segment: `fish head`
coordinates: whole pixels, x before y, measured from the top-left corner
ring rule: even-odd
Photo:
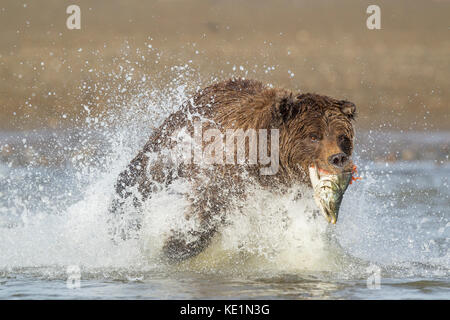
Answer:
[[[342,171],[338,173],[331,173],[321,169],[316,166],[312,165],[309,169],[310,180],[314,190],[314,198],[316,203],[319,207],[321,212],[329,223],[336,224],[343,196],[352,178],[352,171]]]

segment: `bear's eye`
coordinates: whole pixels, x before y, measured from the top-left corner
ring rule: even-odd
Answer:
[[[338,139],[339,139],[339,144],[341,148],[344,153],[349,154],[351,150],[351,140],[345,135],[340,135]]]
[[[313,133],[314,134],[310,134],[310,137],[309,135],[311,141],[315,142],[319,140],[319,136],[318,135]]]

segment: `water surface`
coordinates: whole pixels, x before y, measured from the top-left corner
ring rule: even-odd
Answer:
[[[155,213],[142,239],[116,245],[109,240],[105,216],[116,176],[144,140],[135,139],[133,145],[110,143],[118,140],[116,132],[66,131],[5,132],[0,134],[2,147],[0,166],[0,299],[446,299],[450,298],[449,213],[450,203],[448,147],[449,133],[416,133],[409,138],[401,133],[380,134],[361,132],[355,158],[363,180],[350,186],[344,198],[338,224],[334,226],[326,224],[323,218],[312,219],[313,203],[310,198],[295,202],[289,196],[278,198],[265,195],[255,200],[248,212],[255,217],[237,217],[204,255],[180,265],[170,266],[160,260],[157,245],[164,219],[176,213],[180,204],[169,195],[160,195],[154,205]],[[428,150],[427,154],[404,160],[398,150],[410,157],[420,150]],[[290,220],[287,225],[277,213],[283,207]],[[387,137],[393,140],[390,147],[383,143]]]

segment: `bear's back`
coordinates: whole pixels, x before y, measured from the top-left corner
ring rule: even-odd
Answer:
[[[266,111],[272,104],[279,90],[271,89],[259,81],[242,79],[232,79],[222,82],[216,83],[203,89],[198,92],[180,108],[180,110],[170,115],[163,123],[160,127],[155,130],[145,147],[145,151],[158,151],[164,147],[168,147],[169,140],[176,130],[186,127],[191,127],[195,118],[201,118],[211,120],[218,127],[223,129],[234,128],[240,128],[245,130],[249,128],[257,129],[262,127],[264,120],[270,114]]]

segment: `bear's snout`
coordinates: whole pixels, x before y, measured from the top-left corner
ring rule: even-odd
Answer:
[[[347,163],[349,159],[349,157],[344,153],[338,153],[329,157],[328,161],[330,165],[331,165],[338,168],[343,168]]]

